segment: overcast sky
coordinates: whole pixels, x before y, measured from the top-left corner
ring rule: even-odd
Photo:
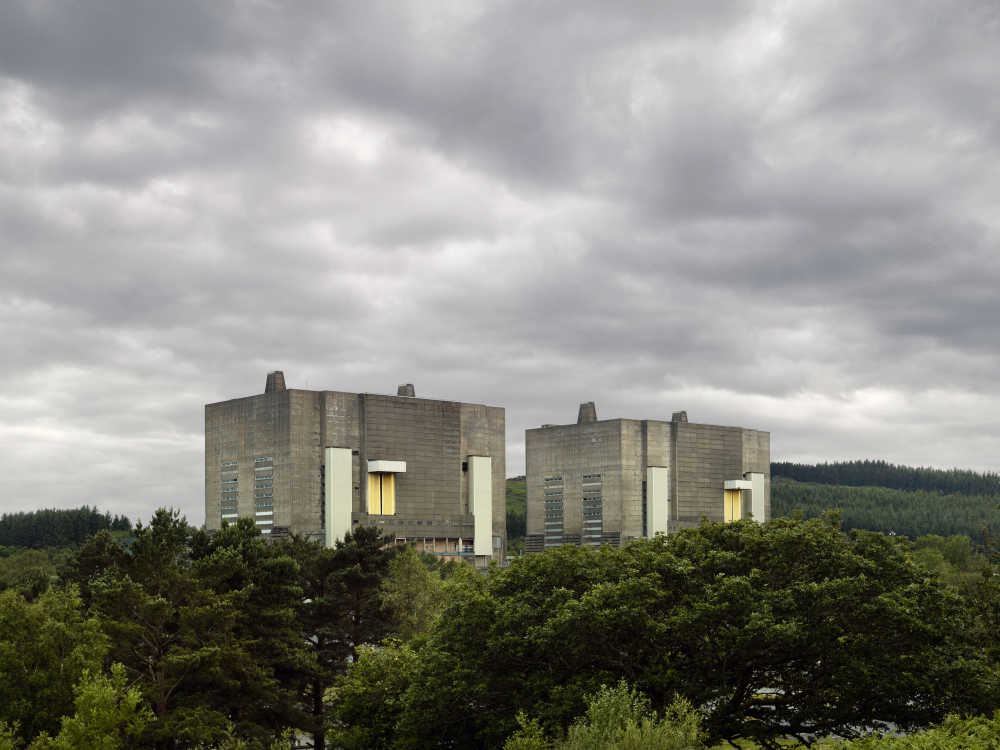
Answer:
[[[691,420],[770,430],[773,460],[813,461],[876,457],[909,464],[996,470],[1000,461],[1000,210],[1000,3],[926,0],[739,2],[474,2],[193,0],[5,0],[0,3],[0,383],[0,508],[5,511],[90,504],[142,520],[163,504],[203,523],[203,404],[262,392],[267,371],[284,369],[289,387],[394,393],[398,382],[415,382],[417,395],[507,407],[508,475],[522,473],[524,428],[574,421],[580,401],[595,400],[599,417],[665,418],[685,408]]]

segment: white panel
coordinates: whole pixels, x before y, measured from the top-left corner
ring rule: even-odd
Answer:
[[[492,538],[493,513],[492,492],[492,459],[488,456],[468,456],[468,473],[469,507],[474,516],[474,554],[488,556],[492,554],[491,542]]]
[[[647,521],[647,534],[651,538],[657,533],[668,534],[669,504],[669,494],[668,469],[664,467],[648,467],[646,485]]]
[[[752,482],[747,480],[726,480],[724,483],[724,490],[752,490]]]
[[[406,461],[373,460],[368,460],[368,473],[406,473]]]
[[[765,513],[765,489],[764,474],[753,472],[748,474],[752,485],[751,506],[751,512],[754,520],[758,522],[763,522],[767,519]]]
[[[352,452],[350,448],[337,448],[327,447],[325,453],[325,547],[334,547],[336,540],[342,540],[351,528],[352,496]]]

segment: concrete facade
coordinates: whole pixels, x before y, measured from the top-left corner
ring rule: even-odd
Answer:
[[[752,429],[690,423],[685,412],[676,412],[670,421],[618,419],[598,421],[593,402],[581,405],[577,424],[547,425],[526,431],[526,551],[535,552],[562,544],[622,544],[630,539],[696,525],[703,519],[723,521],[726,483],[737,479],[754,489],[741,490],[742,517],[770,518],[770,433]]]
[[[333,508],[331,530],[345,525],[348,501],[351,527],[374,525],[400,541],[406,540],[429,552],[473,558],[479,564],[504,560],[506,548],[505,479],[505,409],[483,405],[415,398],[411,383],[400,387],[398,396],[286,389],[282,373],[269,374],[264,394],[205,405],[205,495],[206,529],[216,529],[238,517],[253,517],[264,533],[294,533],[317,539],[326,539],[326,511]],[[391,513],[371,512],[369,483],[386,476],[386,493],[392,493]],[[477,456],[477,487],[488,481],[489,503],[470,490],[469,461]],[[326,474],[337,466],[336,491],[326,492]],[[346,450],[350,449],[350,493],[346,495]],[[477,530],[491,529],[490,539],[477,539]],[[336,458],[332,467],[325,466],[328,455]],[[480,509],[478,522],[473,510],[473,501]]]

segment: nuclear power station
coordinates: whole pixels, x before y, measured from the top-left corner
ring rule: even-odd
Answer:
[[[263,534],[295,533],[331,545],[351,529],[370,524],[396,540],[439,555],[461,557],[481,566],[506,559],[505,473],[505,413],[503,407],[416,398],[412,383],[400,386],[396,395],[288,389],[281,371],[268,374],[264,393],[205,405],[205,494],[206,528],[211,530],[240,517],[252,517]]]

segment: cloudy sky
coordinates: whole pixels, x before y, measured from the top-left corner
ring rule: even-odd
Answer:
[[[596,400],[599,417],[665,418],[684,408],[692,420],[770,430],[773,459],[810,461],[878,457],[909,464],[996,470],[1000,464],[1000,211],[999,6],[995,0],[942,3],[932,0],[737,2],[559,2],[216,0],[4,0],[0,5],[0,384],[0,510],[94,505],[145,520],[159,504],[181,508],[192,522],[203,523],[203,404],[262,392],[267,370],[284,369],[289,386],[392,393],[400,382],[415,382],[418,396],[489,403],[507,408],[508,475],[523,472],[523,430],[542,422],[574,422],[579,401]]]

